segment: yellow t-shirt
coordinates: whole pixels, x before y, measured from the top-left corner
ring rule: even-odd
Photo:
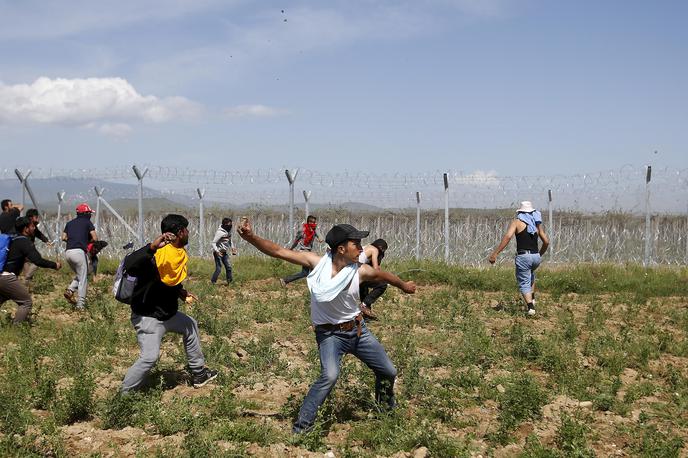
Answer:
[[[154,256],[161,280],[165,284],[169,286],[175,286],[181,283],[187,276],[187,270],[188,256],[185,248],[177,248],[170,244],[168,244],[156,251]]]

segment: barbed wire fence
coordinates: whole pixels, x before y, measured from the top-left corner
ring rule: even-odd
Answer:
[[[532,200],[539,209],[546,210],[549,195],[553,196],[554,220],[544,222],[553,236],[554,260],[558,263],[581,262],[607,262],[681,265],[688,263],[688,220],[686,214],[688,198],[688,169],[653,168],[650,183],[647,167],[626,165],[618,169],[582,174],[546,176],[499,176],[493,172],[442,172],[376,174],[352,171],[337,173],[300,169],[293,184],[287,181],[284,169],[241,171],[198,170],[173,167],[148,166],[144,188],[140,179],[138,190],[131,187],[118,193],[118,198],[142,198],[145,211],[141,228],[138,217],[124,215],[123,221],[106,214],[100,217],[100,231],[113,247],[107,255],[122,256],[120,247],[133,240],[124,223],[139,228],[146,241],[158,232],[161,212],[144,202],[158,196],[199,206],[201,185],[206,215],[203,233],[198,233],[202,217],[197,211],[191,216],[191,254],[211,253],[209,244],[222,216],[251,215],[258,233],[286,245],[301,223],[289,223],[289,184],[310,194],[309,203],[319,218],[319,227],[324,230],[337,223],[348,222],[371,231],[370,239],[385,238],[391,246],[388,256],[402,259],[416,257],[480,266],[500,239],[513,213],[494,209],[515,209],[520,200]],[[85,180],[134,184],[138,178],[129,167],[108,169],[26,169],[20,186],[33,180],[48,179],[73,183]],[[66,202],[95,199],[95,191],[86,189],[63,198]],[[448,234],[442,212],[445,192],[450,206]],[[0,170],[0,179],[16,178],[14,169]],[[251,247],[237,240],[242,253],[256,253]],[[53,227],[62,228],[69,216],[65,215]],[[218,210],[221,205],[234,205],[234,210]],[[649,226],[644,225],[643,212],[649,217]],[[298,221],[306,217],[298,207]],[[415,207],[421,207],[420,218],[416,215]],[[444,188],[444,173],[447,177],[447,189]]]

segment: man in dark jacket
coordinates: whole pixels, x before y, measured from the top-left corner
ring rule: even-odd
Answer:
[[[184,248],[188,242],[188,220],[181,215],[169,214],[161,222],[161,234],[152,242],[127,256],[124,263],[124,268],[128,274],[137,277],[137,283],[133,292],[131,321],[137,334],[137,338],[141,351],[139,359],[129,368],[122,384],[121,391],[125,393],[140,387],[146,375],[158,360],[161,341],[166,332],[174,332],[182,335],[185,349],[194,387],[198,389],[217,377],[217,371],[205,367],[205,360],[202,352],[198,326],[195,320],[178,310],[178,299],[193,302],[195,297],[184,289],[181,283],[186,278],[188,257]]]
[[[75,276],[64,292],[64,297],[78,310],[84,310],[86,305],[86,300],[88,284],[88,263],[87,248],[89,242],[98,240],[95,227],[90,219],[93,211],[87,203],[81,203],[76,208],[77,217],[69,221],[66,225],[62,235],[62,240],[66,242],[65,253],[65,258],[68,264],[75,274]],[[73,297],[76,291],[77,298]]]
[[[30,238],[31,242],[35,244],[35,240],[38,239],[48,246],[52,246],[53,244],[46,235],[42,233],[38,227],[40,223],[40,218],[39,211],[34,208],[28,209],[25,216],[35,225],[35,232]],[[39,267],[29,261],[27,261],[24,266],[22,275],[26,281],[30,281],[38,268]]]
[[[20,216],[20,212],[23,210],[23,206],[18,204],[14,204],[11,199],[6,199],[1,201],[2,212],[0,215],[0,233],[9,234],[16,234],[15,225],[15,220]]]
[[[32,308],[32,298],[24,283],[18,280],[18,275],[22,272],[26,258],[36,266],[59,270],[61,266],[60,262],[55,262],[43,259],[30,239],[34,235],[35,225],[26,217],[20,217],[15,222],[15,228],[17,235],[11,240],[6,262],[0,277],[0,304],[10,299],[17,303],[17,308],[13,322],[18,323],[27,320]]]

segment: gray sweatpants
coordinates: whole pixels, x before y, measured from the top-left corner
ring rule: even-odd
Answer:
[[[13,321],[15,324],[26,320],[31,312],[32,306],[32,298],[25,284],[14,274],[2,273],[0,276],[0,304],[8,300],[13,300],[17,305],[15,316]]]
[[[88,262],[86,252],[81,249],[75,248],[77,249],[70,249],[65,251],[65,257],[70,267],[76,274],[74,278],[66,290],[73,292],[78,291],[78,296],[77,305],[85,306],[88,283]]]
[[[131,321],[137,334],[137,338],[141,351],[139,358],[129,369],[126,374],[121,387],[122,393],[139,388],[148,372],[155,364],[159,357],[161,340],[166,332],[174,332],[182,335],[189,367],[192,372],[198,372],[205,366],[205,362],[201,347],[199,331],[197,321],[181,312],[177,312],[173,317],[164,322],[152,317],[142,316],[132,313]]]

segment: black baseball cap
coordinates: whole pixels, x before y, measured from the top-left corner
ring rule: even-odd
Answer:
[[[368,236],[370,231],[360,231],[348,224],[339,224],[332,227],[326,235],[325,242],[334,250],[339,245],[348,240],[359,240]]]

